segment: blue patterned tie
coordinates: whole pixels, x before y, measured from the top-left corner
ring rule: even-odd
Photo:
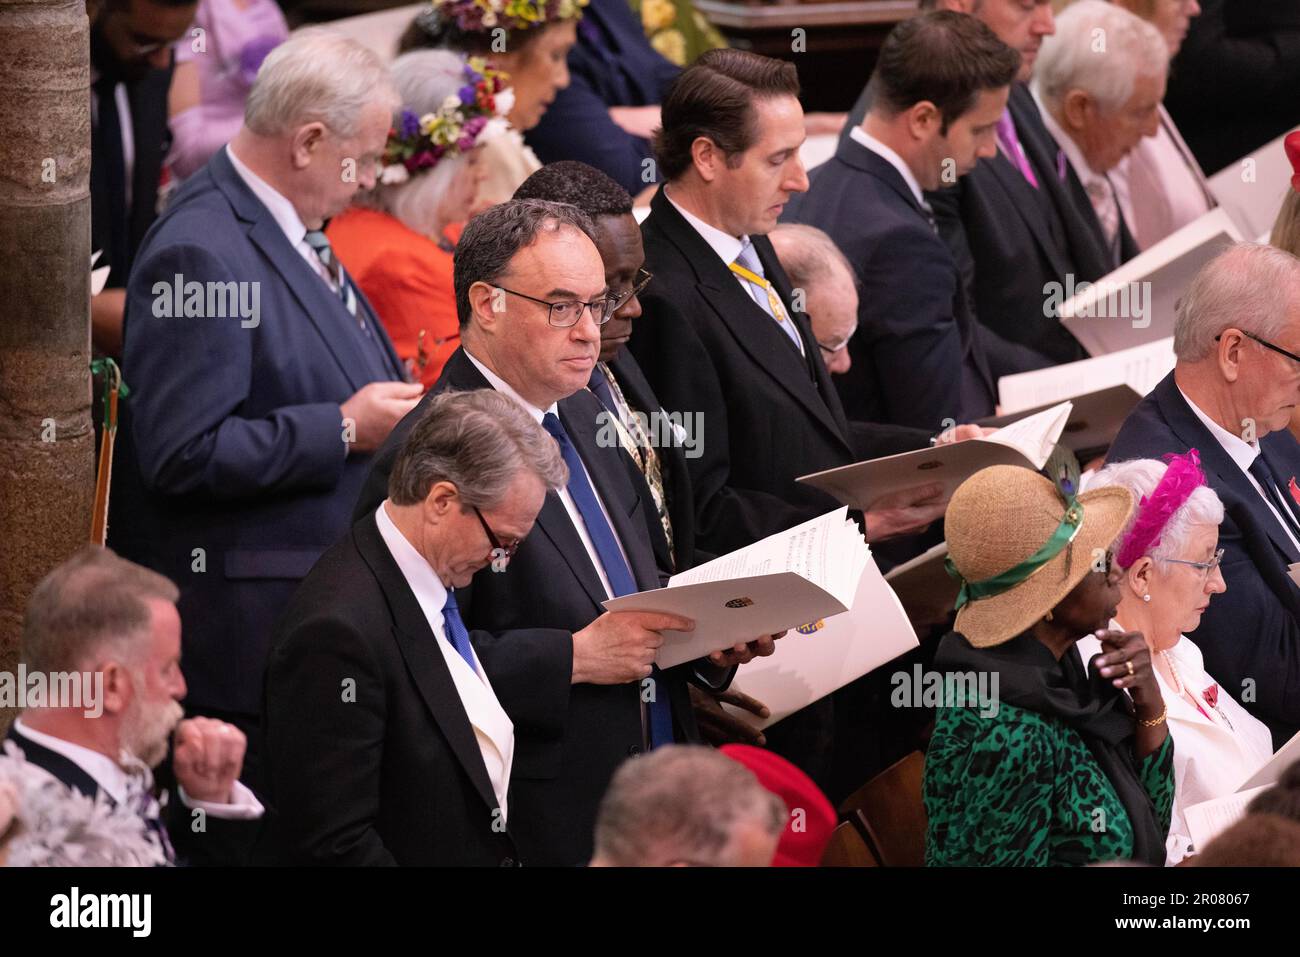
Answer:
[[[446,593],[446,600],[442,611],[444,628],[448,640],[455,649],[477,674],[477,669],[472,650],[467,629],[461,617],[453,589],[448,589]]]
[[[362,330],[369,338],[371,334],[363,315],[359,315],[356,294],[350,280],[341,264],[334,255],[327,235],[322,230],[309,230],[303,238],[313,250],[332,278],[337,287],[337,293],[350,314],[357,320]]]
[[[638,591],[633,575],[621,552],[614,532],[601,509],[580,457],[557,416],[548,412],[543,419],[543,426],[556,440],[569,471],[568,491],[578,509],[615,597],[632,594]],[[654,700],[649,703],[651,748],[673,742],[671,705],[666,694],[666,684],[660,680],[658,668],[653,669]]]

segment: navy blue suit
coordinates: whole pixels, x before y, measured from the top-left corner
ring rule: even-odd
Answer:
[[[1107,462],[1152,458],[1197,448],[1208,482],[1224,503],[1226,514],[1218,533],[1224,553],[1221,568],[1227,592],[1214,596],[1191,638],[1203,652],[1207,672],[1272,730],[1275,749],[1300,729],[1300,590],[1287,578],[1287,565],[1300,561],[1300,554],[1254,486],[1182,398],[1171,373],[1133,410],[1111,446]],[[1300,474],[1300,446],[1288,431],[1270,433],[1260,441],[1261,453],[1281,484]]]
[[[340,404],[369,382],[400,379],[398,360],[380,324],[360,293],[358,308],[371,330],[367,337],[339,298],[297,251],[221,150],[188,182],[145,238],[130,278],[126,308],[123,374],[131,390],[119,433],[109,540],[123,555],[164,573],[179,585],[189,707],[252,716],[259,713],[263,667],[274,624],[299,582],[323,552],[348,531],[350,512],[368,470],[370,455],[346,453]],[[260,300],[258,323],[238,318],[166,318],[155,315],[178,275],[185,281],[257,283]]]
[[[526,140],[543,163],[576,159],[603,171],[634,195],[659,178],[656,174],[644,180],[645,161],[653,155],[648,141],[624,131],[608,115],[609,106],[647,106],[661,103],[669,84],[681,70],[651,47],[637,18],[625,0],[591,0],[578,27],[578,42],[568,56],[571,85],[560,91],[537,126],[526,133]]]
[[[821,228],[832,238],[860,276],[859,325],[849,344],[852,368],[834,378],[847,418],[943,430],[945,419],[961,424],[990,415],[996,410],[996,376],[1040,367],[1044,363],[1031,350],[1004,342],[974,320],[967,303],[961,275],[950,252],[899,171],[888,160],[851,138],[841,140],[834,158],[810,172],[810,191],[793,196],[783,218]]]

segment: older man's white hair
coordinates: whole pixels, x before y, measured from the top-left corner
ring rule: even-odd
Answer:
[[[1112,113],[1125,105],[1132,95],[1137,79],[1144,76],[1164,76],[1168,68],[1168,48],[1160,33],[1154,26],[1119,6],[1102,0],[1077,0],[1056,17],[1056,34],[1045,38],[1036,61],[1034,86],[1039,98],[1052,108],[1059,106],[1071,90],[1080,89],[1094,97],[1103,112]]]
[[[1183,558],[1192,527],[1198,525],[1220,525],[1225,515],[1224,507],[1216,492],[1207,485],[1195,489],[1183,504],[1175,511],[1159,534],[1158,541],[1146,554],[1156,560]],[[1083,489],[1089,491],[1108,486],[1116,486],[1128,489],[1137,503],[1153,493],[1166,473],[1167,463],[1151,459],[1135,459],[1108,465],[1088,478]],[[1123,541],[1137,520],[1142,508],[1135,508],[1118,541]]]
[[[1178,304],[1174,332],[1174,351],[1179,361],[1194,362],[1208,358],[1215,349],[1215,340],[1225,329],[1236,328],[1273,342],[1286,330],[1291,315],[1300,310],[1300,260],[1289,253],[1269,245],[1239,242],[1224,250],[1201,269]]]
[[[261,65],[245,105],[245,127],[260,136],[275,136],[312,122],[322,122],[339,137],[350,137],[358,133],[362,109],[375,102],[395,111],[399,99],[386,67],[373,51],[344,35],[324,29],[314,28],[300,30],[270,53]]]

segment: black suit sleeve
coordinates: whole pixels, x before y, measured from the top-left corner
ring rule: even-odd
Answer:
[[[859,330],[884,402],[884,420],[939,433],[945,426],[945,419],[958,424],[966,418],[962,404],[962,375],[965,347],[952,305],[957,292],[955,275],[946,262],[934,256],[935,238],[923,223],[888,230],[879,237],[862,279],[860,294]]]
[[[1196,68],[1178,70],[1179,95],[1185,102],[1197,102],[1205,113],[1232,115],[1246,104],[1263,104],[1275,98],[1293,99],[1296,85],[1300,83],[1300,21],[1293,15],[1290,23],[1249,37],[1230,35],[1226,0],[1205,0],[1202,13],[1195,22],[1174,64],[1175,71],[1182,62]]]
[[[652,293],[642,297],[644,313],[632,342],[636,359],[668,411],[692,411],[701,414],[704,430],[697,457],[687,459],[696,507],[696,539],[704,541],[757,541],[780,529],[791,528],[835,506],[828,496],[826,509],[793,505],[777,495],[730,485],[730,434],[725,396],[708,350],[689,321],[670,299]]]
[[[165,823],[168,835],[180,861],[189,866],[245,866],[249,864],[255,847],[263,830],[264,818],[255,820],[218,818],[210,814],[196,814],[195,810],[185,805],[176,787],[170,789]]]
[[[978,322],[972,324],[973,332],[978,338],[989,365],[995,383],[1000,377],[1048,367],[1054,363],[1029,347],[1006,340],[991,329]]]
[[[384,679],[367,642],[350,628],[336,621],[307,621],[288,632],[272,651],[268,664],[265,714],[268,760],[277,807],[277,828],[285,855],[293,864],[390,865],[397,863],[374,827],[380,805],[381,768],[386,720]]]

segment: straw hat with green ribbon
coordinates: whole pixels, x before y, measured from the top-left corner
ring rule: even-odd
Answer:
[[[974,647],[991,647],[1021,634],[1063,600],[1093,568],[1094,556],[1107,550],[1123,530],[1134,504],[1128,489],[1112,486],[1067,497],[1045,476],[1024,467],[1000,465],[978,471],[957,489],[947,507],[945,519],[949,572],[961,583],[955,627]]]

